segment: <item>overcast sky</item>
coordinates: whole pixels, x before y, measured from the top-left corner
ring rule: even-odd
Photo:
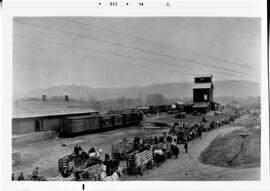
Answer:
[[[14,38],[13,75],[13,91],[18,92],[27,91],[38,88],[45,88],[50,86],[71,84],[89,86],[97,88],[104,88],[138,86],[144,86],[152,84],[175,82],[187,82],[193,80],[193,74],[213,74],[215,80],[225,80],[238,79],[258,81],[260,66],[260,18],[212,18],[150,17],[146,18],[78,17],[65,17],[65,20],[51,17],[43,18],[14,18]]]

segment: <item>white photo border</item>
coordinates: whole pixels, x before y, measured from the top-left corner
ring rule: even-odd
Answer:
[[[214,1],[206,1],[202,0],[198,1],[149,1],[145,0],[137,1],[117,1],[119,6],[113,7],[108,5],[110,1],[78,1],[59,1],[55,2],[51,1],[37,1],[33,2],[15,1],[4,1],[2,5],[3,27],[3,61],[1,74],[2,78],[2,91],[1,140],[1,147],[2,151],[1,160],[1,176],[3,190],[82,190],[82,184],[85,183],[85,190],[136,190],[140,189],[145,190],[179,190],[200,189],[215,190],[219,189],[224,190],[262,190],[270,188],[269,165],[269,115],[267,51],[267,20],[266,1],[260,0],[256,0]],[[137,181],[113,182],[20,182],[11,182],[12,163],[11,156],[12,149],[11,144],[12,137],[11,132],[11,119],[12,113],[11,109],[12,97],[12,78],[13,38],[12,34],[13,18],[21,16],[27,17],[44,16],[107,16],[136,17],[154,17],[159,16],[170,17],[172,16],[187,17],[261,17],[261,111],[261,124],[262,128],[261,137],[261,181],[145,181],[141,182]],[[139,2],[144,2],[143,6],[138,6]],[[128,7],[123,4],[130,2]],[[170,3],[169,7],[166,6],[166,2]],[[101,6],[97,5],[100,2],[104,5]]]

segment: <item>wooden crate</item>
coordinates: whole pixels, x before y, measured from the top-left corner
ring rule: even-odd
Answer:
[[[64,167],[65,168],[68,170],[73,169],[74,169],[82,165],[86,162],[86,160],[83,156],[82,154],[78,155],[77,156],[74,152],[73,154],[66,156],[58,160],[58,169],[60,173]]]
[[[136,166],[140,166],[146,164],[151,161],[152,161],[153,157],[153,155],[152,151],[148,150],[146,150],[140,153],[135,154],[135,158]]]
[[[128,152],[131,150],[132,150],[133,146],[134,145],[130,142],[121,142],[121,143],[114,145],[112,145],[112,153],[120,153],[120,154]]]
[[[139,152],[135,152],[131,154],[127,155],[127,167],[130,168],[137,168],[143,166],[141,165],[145,165],[153,160],[153,154],[151,150],[145,150],[145,151],[138,153]]]

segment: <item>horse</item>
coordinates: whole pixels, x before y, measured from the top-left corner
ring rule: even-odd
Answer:
[[[179,152],[179,148],[175,145],[172,144],[170,149],[171,155],[171,156],[175,156],[176,160],[178,158]]]
[[[111,175],[118,169],[120,162],[118,160],[107,158],[108,159],[103,162],[103,163],[106,167],[106,173],[107,175]]]
[[[119,181],[120,179],[123,175],[123,170],[120,166],[111,176],[105,176],[104,172],[102,170],[101,180],[104,181]]]
[[[163,136],[159,136],[159,143],[165,142],[165,140]]]
[[[164,149],[156,149],[158,150],[154,150],[154,156],[153,157],[154,161],[157,165],[158,167],[159,165],[159,164],[164,162],[166,160],[165,151]]]
[[[94,152],[90,152],[89,155],[90,158],[96,158],[100,159],[101,155],[103,151],[102,149],[97,150],[99,151]]]
[[[112,159],[111,162],[112,167],[113,171],[116,171],[118,169],[120,162],[118,160]]]
[[[139,149],[140,145],[140,137],[135,137],[133,143],[133,147],[135,151]]]
[[[167,136],[166,139],[167,142],[172,142],[172,137],[171,136]]]

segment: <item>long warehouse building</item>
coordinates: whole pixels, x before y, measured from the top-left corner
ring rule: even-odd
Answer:
[[[64,100],[56,101],[51,100],[47,100],[45,95],[43,95],[41,100],[27,101],[14,101],[12,105],[12,134],[20,134],[36,132],[45,131],[58,131],[63,123],[63,119],[67,117],[82,116],[94,116],[99,114],[98,111],[85,107],[79,103],[74,101],[70,101],[67,95],[66,95]]]

